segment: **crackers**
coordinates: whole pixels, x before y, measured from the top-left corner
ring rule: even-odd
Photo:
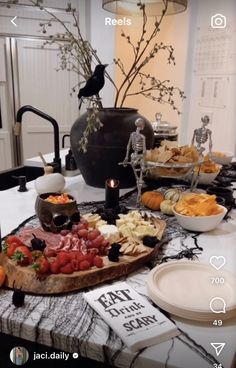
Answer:
[[[193,164],[199,161],[199,155],[197,150],[195,146],[177,146],[177,143],[165,140],[163,140],[160,147],[147,151],[146,157],[146,161],[156,162],[160,164],[167,164],[168,167],[158,167],[150,170],[151,175],[162,176],[174,176],[187,175],[191,167],[176,167],[176,165]]]

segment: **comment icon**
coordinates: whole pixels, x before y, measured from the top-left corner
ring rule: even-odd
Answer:
[[[211,299],[210,304],[210,308],[212,312],[217,314],[222,313],[226,313],[226,304],[224,299],[220,297],[215,297]]]

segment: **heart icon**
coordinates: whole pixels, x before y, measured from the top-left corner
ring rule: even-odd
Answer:
[[[213,267],[217,270],[219,270],[225,265],[226,261],[225,257],[223,256],[212,256],[210,259],[210,263],[212,267]]]

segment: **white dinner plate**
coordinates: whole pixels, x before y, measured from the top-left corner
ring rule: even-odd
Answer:
[[[202,321],[213,321],[215,319],[227,319],[236,315],[236,279],[233,274],[222,269],[218,270],[214,269],[211,265],[195,261],[173,261],[155,267],[148,275],[147,284],[148,293],[150,297],[159,307],[173,315],[188,319]],[[219,313],[223,304],[222,300],[217,299],[211,300],[214,298],[220,298],[224,300],[226,313]],[[212,283],[212,277],[219,278],[221,282],[224,280],[224,283],[216,283]],[[210,303],[215,311],[214,313],[210,308]]]

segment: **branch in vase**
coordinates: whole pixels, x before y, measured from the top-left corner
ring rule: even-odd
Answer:
[[[98,64],[102,64],[102,63],[97,54],[96,50],[94,50],[88,41],[84,40],[80,30],[78,22],[75,15],[76,9],[72,8],[70,4],[68,6],[66,10],[67,12],[72,14],[74,21],[74,27],[76,28],[78,35],[78,40],[75,36],[69,29],[63,21],[53,13],[46,9],[36,1],[32,0],[29,0],[31,3],[47,13],[65,28],[66,33],[62,34],[62,38],[65,38],[65,40],[69,41],[78,47],[79,54],[85,66],[87,75],[86,80],[92,76],[93,72],[91,66],[92,62],[96,61]],[[105,75],[115,88],[117,90],[115,83],[107,71],[106,70]],[[82,76],[82,73],[78,73]]]
[[[147,18],[145,9],[145,5],[140,2],[137,4],[142,11],[143,19],[143,23],[141,35],[140,40],[138,46],[138,53],[134,59],[132,64],[128,72],[126,73],[127,77],[123,81],[118,89],[116,96],[115,103],[115,107],[117,107],[119,98],[122,90],[125,89],[120,105],[121,108],[124,103],[126,98],[126,94],[127,94],[137,75],[140,70],[139,62],[143,63],[142,58],[147,50],[151,42],[160,30],[159,28],[165,14],[166,14],[168,1],[163,0],[164,8],[161,16],[159,21],[155,21],[153,30],[150,36],[145,41],[144,36],[146,32]],[[128,86],[125,85],[128,84]]]
[[[176,107],[174,98],[178,93],[178,97],[182,100],[186,98],[183,91],[178,87],[168,86],[167,83],[170,83],[170,80],[161,81],[154,77],[149,74],[139,73],[140,83],[140,90],[132,92],[126,94],[126,97],[141,95],[145,96],[144,97],[160,103],[166,103],[170,105],[173,109],[177,111],[178,114],[180,114],[180,110]],[[158,93],[158,96],[155,94]]]

